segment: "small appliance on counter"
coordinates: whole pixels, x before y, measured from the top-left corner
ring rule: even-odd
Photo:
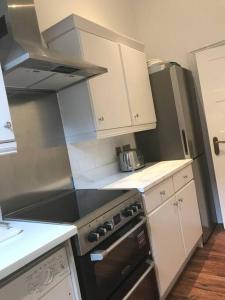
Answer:
[[[120,170],[123,172],[129,172],[137,170],[144,167],[145,165],[143,156],[141,152],[137,149],[133,149],[129,146],[131,145],[127,145],[123,146],[123,152],[119,147],[117,150],[119,160]]]

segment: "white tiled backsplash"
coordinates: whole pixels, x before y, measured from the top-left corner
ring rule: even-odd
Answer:
[[[135,140],[133,134],[129,134],[110,138],[79,143],[80,144],[68,144],[68,149],[71,167],[75,185],[76,188],[89,188],[95,181],[104,179],[104,177],[112,174],[119,171],[115,149],[116,147],[128,144],[135,148]]]

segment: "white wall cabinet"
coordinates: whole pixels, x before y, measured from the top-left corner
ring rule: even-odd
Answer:
[[[67,140],[74,142],[84,139],[93,138],[102,138],[144,130],[155,128],[156,124],[155,112],[152,97],[145,55],[143,51],[143,45],[138,42],[122,36],[94,23],[77,16],[70,16],[54,26],[45,32],[44,36],[50,48],[76,59],[84,60],[107,68],[109,72],[65,90],[59,93],[59,102],[66,136]]]
[[[16,147],[15,138],[12,126],[11,116],[10,114],[7,96],[4,83],[2,71],[0,65],[0,155],[5,154],[16,151]]]
[[[130,106],[133,125],[140,125],[152,123],[156,123],[156,119],[153,101],[152,94],[149,81],[149,76],[146,62],[146,58],[145,53],[125,45],[120,44],[120,48],[125,79]]]
[[[173,285],[174,281],[200,239],[202,234],[202,230],[198,206],[195,184],[191,166],[188,166],[183,169],[143,194],[144,207],[148,216],[149,230],[151,243],[157,274],[161,298],[164,299]],[[170,187],[170,193],[164,193],[166,197],[162,198],[160,193],[156,194],[154,193],[155,198],[159,197],[157,202],[154,198],[154,202],[158,204],[151,207],[148,202],[151,202],[151,190],[164,191],[166,186],[170,180],[173,182],[173,193]],[[181,178],[186,178],[182,182]],[[150,206],[151,210],[147,210]]]
[[[88,87],[90,92],[91,100],[94,109],[94,113],[96,124],[96,130],[104,130],[129,126],[131,125],[131,119],[129,111],[129,106],[126,92],[124,79],[118,44],[104,38],[85,32],[80,31],[80,37],[84,60],[91,62],[91,63],[106,67],[108,72],[99,77],[89,80]]]

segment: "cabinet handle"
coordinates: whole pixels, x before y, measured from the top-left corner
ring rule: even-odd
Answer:
[[[102,121],[104,121],[104,117],[102,116],[97,120]]]
[[[188,176],[186,175],[185,174],[184,179],[188,179]]]
[[[160,195],[165,195],[167,193],[164,191],[160,191]]]
[[[178,206],[178,202],[177,201],[173,203],[174,206]]]
[[[184,200],[180,198],[178,201],[182,203],[183,201]]]
[[[134,116],[135,120],[137,118],[139,118],[139,114],[138,113],[135,115]]]
[[[4,128],[11,130],[12,130],[12,123],[9,121],[8,121],[4,124]]]

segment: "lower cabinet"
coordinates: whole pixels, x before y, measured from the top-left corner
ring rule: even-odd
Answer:
[[[150,215],[148,219],[150,226],[150,230],[151,244],[155,263],[156,267],[156,271],[159,283],[160,295],[163,295],[167,289],[169,285],[185,260],[185,253],[183,243],[177,204],[176,198],[175,196],[171,198],[159,208]]]
[[[161,298],[166,293],[191,251],[195,246],[202,234],[202,230],[194,181],[192,180],[173,196],[150,214],[148,216],[151,243],[156,269]]]
[[[179,204],[178,206],[180,218],[182,233],[183,238],[184,242],[184,245],[186,256],[188,256],[198,240],[202,233],[202,230],[200,218],[198,206],[195,185],[194,181],[191,182],[178,192],[177,191],[176,197]]]

